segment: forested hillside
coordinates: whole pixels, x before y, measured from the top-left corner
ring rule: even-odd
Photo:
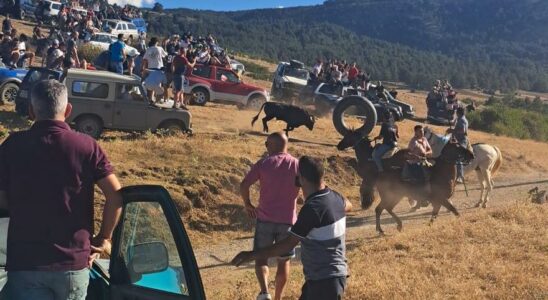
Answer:
[[[478,87],[487,89],[548,91],[548,0],[524,0],[520,1],[498,0],[329,0],[322,5],[293,8],[256,10],[227,13],[220,13],[180,9],[168,11],[167,15],[149,15],[149,22],[152,32],[160,33],[173,32],[191,32],[204,35],[210,32],[217,36],[222,44],[230,49],[273,60],[295,58],[311,63],[317,58],[341,58],[351,61],[356,61],[370,72],[375,79],[401,81],[423,88],[428,87],[434,78],[449,78],[456,87]]]

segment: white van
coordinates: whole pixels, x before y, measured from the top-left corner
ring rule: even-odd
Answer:
[[[137,28],[133,23],[120,20],[107,19],[103,21],[103,30],[115,36],[119,34],[124,34],[124,37],[127,38],[130,45],[133,41],[133,40],[138,38],[138,32]]]

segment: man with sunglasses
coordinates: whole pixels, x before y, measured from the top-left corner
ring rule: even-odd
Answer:
[[[240,185],[240,192],[245,204],[245,210],[250,217],[256,220],[256,224],[253,249],[257,250],[266,248],[285,239],[289,236],[289,230],[296,220],[296,203],[299,189],[295,184],[298,168],[298,160],[287,152],[288,139],[286,135],[278,132],[270,135],[265,144],[268,154],[265,158],[261,159],[253,166]],[[289,275],[290,259],[295,256],[294,248],[279,256],[275,282],[275,299],[280,299]],[[269,272],[267,259],[255,259],[255,266],[256,274],[261,290],[256,299],[260,300],[267,300],[272,298],[268,290],[268,278]],[[260,193],[257,207],[253,205],[250,198],[250,187],[259,180],[260,185]]]

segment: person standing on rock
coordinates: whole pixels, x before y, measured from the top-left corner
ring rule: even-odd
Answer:
[[[346,280],[348,273],[345,253],[346,213],[352,209],[351,203],[338,193],[328,188],[324,181],[324,169],[322,163],[314,158],[304,156],[299,159],[299,166],[297,182],[302,188],[303,193],[306,198],[304,206],[300,210],[296,223],[291,227],[287,238],[271,246],[258,250],[240,252],[231,262],[234,265],[239,266],[248,261],[266,259],[287,252],[301,242],[301,258],[305,280],[299,300],[337,300],[343,298],[346,285]]]
[[[240,185],[240,192],[245,204],[245,210],[250,217],[256,220],[256,224],[253,249],[259,251],[289,237],[289,230],[296,220],[296,203],[299,189],[295,184],[298,168],[298,160],[287,152],[288,138],[284,133],[273,133],[267,139],[265,144],[269,156],[260,160],[253,166]],[[274,299],[278,300],[282,298],[282,294],[287,281],[290,269],[290,259],[296,255],[293,248],[278,254],[278,263],[275,282],[275,295]],[[268,290],[268,280],[269,270],[266,258],[257,258],[255,262],[255,271],[261,290],[256,300],[268,300],[272,298]],[[257,208],[252,204],[250,196],[250,188],[256,181],[260,181],[260,194]]]

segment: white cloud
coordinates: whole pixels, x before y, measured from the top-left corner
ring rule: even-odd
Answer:
[[[109,0],[107,1],[111,4],[116,4],[122,6],[129,4],[137,7],[141,7],[144,5],[150,5],[155,3],[155,0]]]
[[[279,6],[276,8],[280,9],[284,9],[286,7],[282,6]]]

